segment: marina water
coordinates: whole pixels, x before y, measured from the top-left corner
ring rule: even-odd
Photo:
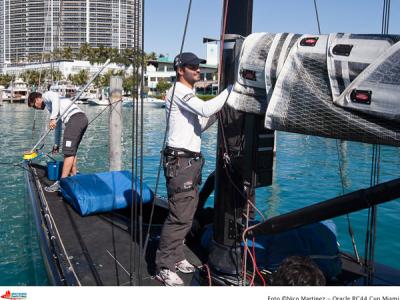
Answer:
[[[257,189],[257,205],[266,217],[270,217],[337,196],[342,195],[342,182],[345,193],[370,186],[372,146],[360,143],[342,142],[334,140],[279,132],[277,136],[277,150],[274,174],[274,182],[272,186]],[[47,120],[46,113],[41,111],[36,112],[21,104],[4,104],[0,109],[0,168],[0,285],[47,285],[48,283],[42,261],[32,213],[25,197],[23,169],[11,165],[21,161],[23,152],[29,149],[38,140],[43,125]],[[108,171],[108,108],[88,128],[78,153],[80,173]],[[378,211],[376,254],[377,261],[400,269],[400,263],[397,256],[400,252],[400,240],[397,234],[400,229],[400,218],[398,214],[400,202],[396,200],[379,206]],[[164,109],[144,106],[144,181],[153,189],[155,188],[162,141],[164,136],[165,122]],[[381,146],[381,168],[380,183],[400,177],[400,148]],[[202,150],[206,158],[206,162],[203,172],[203,181],[215,167],[216,127],[215,125],[204,134]],[[131,170],[132,108],[123,108],[124,131],[123,136],[123,160],[125,169]],[[350,222],[355,233],[355,239],[360,255],[364,256],[364,244],[366,232],[367,211],[350,214]],[[338,240],[343,251],[353,252],[346,217],[339,217],[334,220],[338,228]],[[105,107],[82,106],[92,121]],[[158,194],[166,195],[164,176],[161,172]],[[47,139],[43,152],[49,152],[54,139],[51,134]],[[339,174],[339,157],[343,172],[342,181]],[[207,205],[213,205],[213,198],[209,198]],[[61,160],[63,156],[59,155],[55,157]]]

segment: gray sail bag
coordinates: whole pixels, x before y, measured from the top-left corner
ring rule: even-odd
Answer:
[[[284,33],[274,35],[263,33],[257,33],[249,36],[244,42],[239,63],[237,78],[229,104],[239,110],[251,113],[265,114],[265,126],[270,129],[378,144],[400,145],[400,49],[399,36],[387,35],[365,35],[343,34],[319,35],[297,35]],[[265,88],[263,97],[261,90],[262,84]],[[252,64],[251,57],[257,57]],[[257,80],[248,80],[253,77]]]

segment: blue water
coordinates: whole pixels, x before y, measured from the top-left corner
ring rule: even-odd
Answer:
[[[23,170],[3,163],[19,162],[24,151],[29,149],[33,142],[37,141],[41,126],[46,120],[45,112],[36,112],[36,130],[32,139],[32,125],[35,113],[24,105],[16,104],[6,104],[0,108],[0,168],[0,285],[44,285],[48,284],[41,258],[30,208],[25,198]],[[335,140],[284,133],[279,133],[277,137],[277,151],[273,186],[257,189],[257,205],[264,214],[270,217],[342,194],[342,186],[339,174],[337,145]],[[400,253],[400,242],[396,233],[400,230],[400,219],[398,215],[400,201],[395,201],[379,206],[378,213],[376,260],[400,269],[400,263],[396,256]],[[372,146],[358,143],[342,142],[339,147],[343,171],[343,180],[345,193],[369,186],[371,168]],[[108,116],[106,111],[88,129],[79,150],[79,166],[81,172],[98,172],[108,169]],[[165,126],[165,118],[163,109],[145,107],[144,116],[145,124],[144,133],[144,179],[154,190],[162,140]],[[392,147],[381,147],[381,182],[400,177],[400,150]],[[216,126],[204,133],[202,150],[206,158],[206,162],[203,173],[203,179],[214,169]],[[126,108],[123,113],[124,124],[123,145],[123,161],[126,169],[131,169],[131,131],[132,109]],[[361,256],[364,252],[366,211],[349,215],[355,234],[355,239]],[[338,228],[341,250],[352,251],[351,242],[348,235],[347,218],[342,217],[335,219]],[[91,120],[104,108],[83,106]],[[158,194],[166,195],[164,179],[161,175]],[[48,137],[45,150],[50,150],[53,137]],[[212,205],[213,198],[207,204]]]

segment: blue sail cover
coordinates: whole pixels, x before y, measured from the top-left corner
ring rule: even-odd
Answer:
[[[90,215],[95,213],[108,212],[118,209],[126,208],[132,201],[134,195],[138,202],[140,199],[140,183],[139,179],[135,178],[135,194],[132,195],[132,176],[130,171],[113,171],[111,172],[79,175],[65,178],[60,180],[61,190],[64,199],[82,216]],[[143,203],[150,203],[153,199],[154,195],[150,188],[143,182],[143,195],[142,199]]]

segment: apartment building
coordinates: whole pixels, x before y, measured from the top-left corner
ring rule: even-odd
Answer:
[[[133,47],[135,43],[135,32],[138,40],[136,44],[140,45],[141,23],[142,9],[140,0],[75,0],[71,1],[65,0],[0,0],[1,39],[0,44],[0,72],[5,72],[8,65],[17,63],[40,60],[41,54],[45,52],[49,53],[58,48],[62,49],[68,47],[77,52],[82,43],[87,43],[94,47],[104,46],[121,49]]]

